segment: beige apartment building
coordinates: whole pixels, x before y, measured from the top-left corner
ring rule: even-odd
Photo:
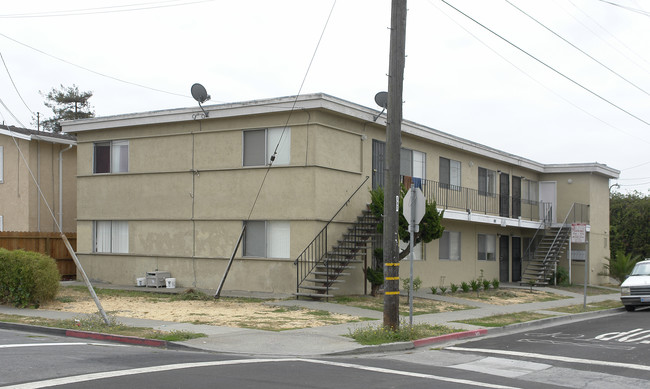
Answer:
[[[372,187],[382,186],[384,166],[385,118],[378,111],[324,94],[305,95],[209,106],[167,110],[62,122],[64,131],[77,136],[77,208],[78,257],[91,279],[118,284],[134,284],[138,278],[155,271],[169,272],[178,286],[216,289],[234,252],[234,259],[224,289],[281,293],[359,294],[369,290],[362,270],[373,263],[372,242],[380,241],[373,232],[377,221],[365,214]],[[587,256],[589,283],[598,284],[606,281],[600,274],[609,252],[609,180],[618,177],[619,171],[598,163],[547,165],[497,150],[406,120],[402,126],[401,174],[406,184],[415,183],[443,213],[444,237],[416,248],[414,268],[424,287],[467,281],[481,276],[506,282],[525,282],[527,272],[540,265],[535,258],[543,245],[550,244],[543,262],[545,274],[557,265],[571,271],[572,282],[583,281]],[[568,244],[572,223],[585,239],[585,243]],[[236,245],[244,224],[247,228],[241,246]],[[408,266],[401,266],[401,277],[408,277]]]
[[[58,232],[56,224],[60,223],[64,232],[76,232],[77,191],[76,186],[76,141],[75,136],[31,130],[10,126],[0,125],[0,231]],[[36,182],[41,186],[42,196],[39,194]],[[56,219],[56,223],[50,212],[50,208]]]

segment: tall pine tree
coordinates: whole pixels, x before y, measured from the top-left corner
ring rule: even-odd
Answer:
[[[95,115],[88,101],[93,95],[93,91],[88,91],[80,92],[78,86],[73,84],[71,87],[65,87],[62,85],[58,88],[53,88],[44,96],[45,100],[44,105],[51,109],[55,116],[40,122],[44,130],[54,132],[61,132],[61,126],[58,121],[65,120],[70,120],[88,118],[94,117]]]

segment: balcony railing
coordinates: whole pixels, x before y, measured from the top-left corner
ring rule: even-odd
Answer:
[[[547,215],[546,208],[549,204],[533,200],[487,192],[430,180],[420,179],[404,176],[401,182],[408,187],[413,182],[417,187],[419,183],[425,197],[428,201],[435,201],[438,208],[460,210],[477,214],[493,215],[511,218],[535,221],[540,221],[540,215]],[[540,206],[543,212],[540,213]]]

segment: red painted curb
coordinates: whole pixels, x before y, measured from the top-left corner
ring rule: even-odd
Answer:
[[[421,339],[413,341],[413,346],[418,347],[425,346],[433,343],[437,343],[446,341],[484,335],[488,332],[487,329],[480,329],[476,330],[454,333],[433,337]]]
[[[163,340],[156,340],[133,337],[125,336],[113,335],[89,332],[70,330],[66,330],[66,336],[73,337],[82,338],[86,338],[98,340],[111,341],[132,344],[137,345],[141,345],[157,347],[165,347],[167,344],[167,342]]]

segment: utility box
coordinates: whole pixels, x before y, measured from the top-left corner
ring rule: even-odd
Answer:
[[[171,277],[171,273],[163,271],[156,271],[152,272],[146,272],[146,287],[153,287],[157,288],[161,287],[165,287],[166,285],[165,279]]]

